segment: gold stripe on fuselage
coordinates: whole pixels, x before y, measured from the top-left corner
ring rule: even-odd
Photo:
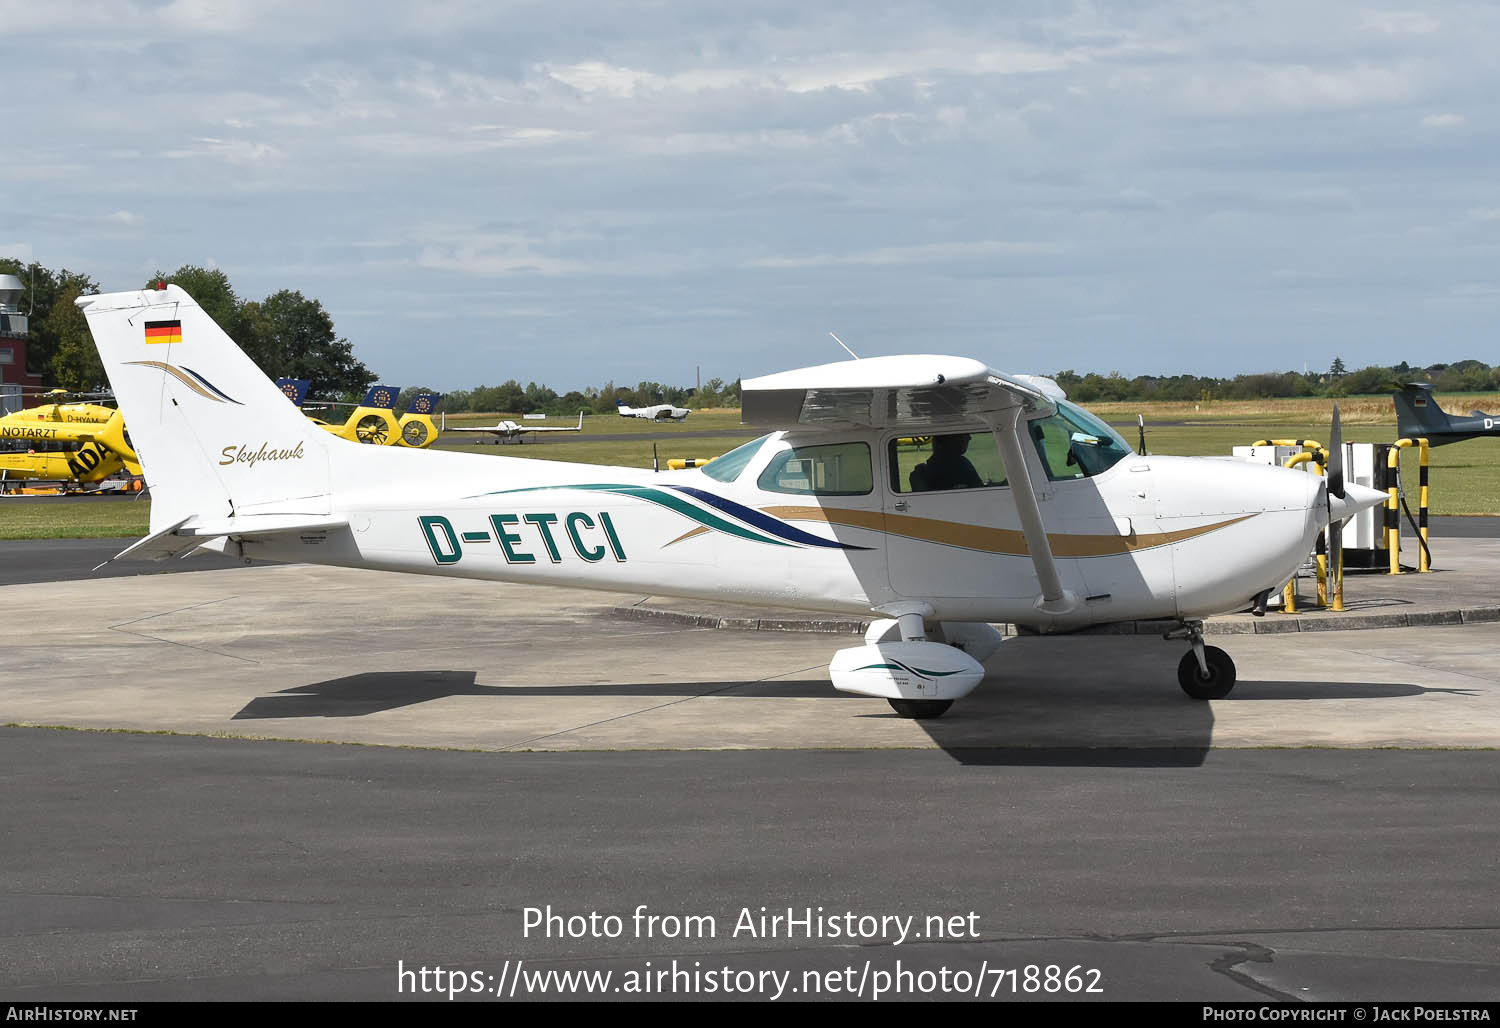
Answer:
[[[1022,531],[1014,529],[1001,529],[956,522],[871,511],[797,506],[774,506],[761,508],[762,513],[788,521],[814,521],[837,526],[859,528],[910,539],[1000,555],[1025,556],[1029,554]],[[1187,540],[1244,521],[1255,514],[1241,516],[1193,528],[1146,534],[1116,535],[1048,533],[1048,541],[1056,558],[1082,558],[1117,555]],[[710,532],[706,526],[697,526],[665,544],[663,549]]]
[[[871,511],[799,506],[774,506],[761,509],[766,514],[786,520],[816,521],[837,526],[855,527],[911,539],[995,554],[1021,556],[1029,555],[1023,533],[1016,529],[1002,529],[956,522]],[[1048,533],[1048,540],[1056,558],[1078,558],[1116,555],[1175,543],[1244,521],[1256,515],[1248,514],[1193,528],[1146,534],[1116,535]]]

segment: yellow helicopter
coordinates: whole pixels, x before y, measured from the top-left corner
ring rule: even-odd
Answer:
[[[132,466],[136,469],[132,474],[139,474],[139,464],[127,465],[120,455],[98,443],[86,442],[71,450],[40,452],[0,451],[0,484],[17,481],[69,482],[84,486],[91,486],[122,473]]]
[[[69,482],[90,486],[123,472],[138,476],[142,472],[119,410],[101,404],[62,402],[68,396],[97,394],[71,394],[59,389],[47,392],[51,402],[0,417],[0,482],[23,480]]]
[[[330,433],[355,442],[372,445],[398,445],[422,448],[430,445],[439,434],[431,418],[438,396],[431,393],[421,393],[410,404],[408,412],[398,417],[393,410],[401,390],[397,387],[377,385],[370,388],[343,424],[334,424],[308,414],[310,420]],[[280,378],[275,383],[294,405],[302,409],[311,380]],[[338,401],[316,401],[334,406],[343,405]]]
[[[115,408],[100,404],[85,402],[64,402],[70,399],[93,399],[109,397],[108,393],[80,393],[57,388],[42,391],[37,398],[47,401],[0,418],[3,422],[6,418],[23,417],[31,420],[61,422],[105,423],[115,412]]]
[[[432,419],[440,394],[424,392],[415,396],[400,419],[400,433],[399,444],[415,448],[426,448],[436,441],[439,433],[438,427]]]
[[[0,418],[0,442],[8,442],[14,445],[24,444],[28,450],[39,453],[64,450],[73,446],[94,443],[118,455],[125,464],[136,466],[130,473],[139,474],[138,459],[129,439],[122,416],[118,410],[95,405],[88,405],[95,412],[103,412],[103,418],[86,420],[80,417],[69,420],[60,420],[50,415],[36,416],[43,408],[33,408]]]

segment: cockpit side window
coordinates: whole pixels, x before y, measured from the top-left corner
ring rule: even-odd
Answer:
[[[902,437],[891,440],[888,449],[892,490],[897,493],[933,492],[964,488],[981,488],[1007,485],[1006,474],[993,433],[985,428],[973,432],[951,433],[929,436]]]

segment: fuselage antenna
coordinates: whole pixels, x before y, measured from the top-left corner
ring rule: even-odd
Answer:
[[[855,353],[834,333],[831,330],[828,334],[853,358],[857,360],[861,358]]]

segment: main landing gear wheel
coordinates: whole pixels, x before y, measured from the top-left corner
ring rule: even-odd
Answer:
[[[1229,695],[1236,682],[1236,669],[1233,661],[1224,650],[1213,646],[1204,646],[1204,654],[1209,673],[1204,676],[1194,652],[1190,651],[1184,655],[1178,666],[1179,685],[1188,696],[1201,700],[1219,699]]]
[[[888,702],[895,712],[903,718],[916,719],[928,719],[940,717],[952,706],[954,700],[923,700],[890,698]]]

